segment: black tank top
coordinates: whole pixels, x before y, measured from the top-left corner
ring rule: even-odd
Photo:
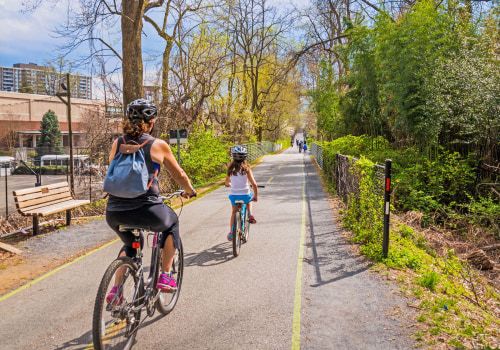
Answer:
[[[146,193],[136,198],[123,198],[110,195],[109,196],[106,209],[108,211],[124,211],[136,209],[145,205],[162,203],[162,201],[159,197],[159,187],[158,178],[155,174],[159,174],[160,168],[160,164],[154,162],[151,158],[151,148],[155,139],[148,134],[144,134],[136,140],[133,140],[140,144],[144,143],[149,138],[153,139],[143,146],[144,153],[149,175],[149,181],[153,180],[150,187]],[[126,135],[123,137],[118,138],[117,145],[117,151],[124,141],[123,138],[128,141],[133,139]]]

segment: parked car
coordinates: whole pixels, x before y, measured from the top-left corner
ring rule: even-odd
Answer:
[[[11,175],[11,170],[16,167],[16,165],[15,158],[10,156],[0,156],[0,176],[5,176],[6,172],[8,174],[6,175]]]

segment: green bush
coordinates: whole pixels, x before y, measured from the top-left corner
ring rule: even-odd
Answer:
[[[188,137],[188,142],[186,146],[181,146],[180,159],[180,164],[192,181],[194,186],[198,186],[222,174],[226,171],[229,160],[229,143],[222,137],[216,136],[213,130],[205,130],[195,129]],[[177,157],[177,146],[173,146],[172,151],[175,157]]]
[[[435,148],[432,153],[420,151],[411,147],[404,150],[394,150],[388,141],[381,137],[373,138],[365,135],[361,136],[354,136],[350,135],[330,142],[324,142],[323,157],[325,165],[325,173],[331,182],[334,174],[329,170],[335,165],[337,153],[359,158],[365,157],[378,164],[383,164],[386,159],[392,159],[392,176],[394,207],[402,211],[418,211],[425,214],[424,222],[433,220],[439,223],[456,212],[466,214],[472,211],[476,214],[474,220],[486,223],[492,227],[499,224],[492,219],[499,209],[491,206],[486,200],[476,201],[473,207],[468,204],[475,193],[475,160],[473,155],[466,158],[460,156],[457,152],[453,153],[448,152],[442,148]]]
[[[423,287],[427,288],[432,291],[436,291],[436,287],[440,280],[440,277],[438,273],[434,271],[428,271],[430,272],[425,272],[422,276],[417,279],[417,284]]]

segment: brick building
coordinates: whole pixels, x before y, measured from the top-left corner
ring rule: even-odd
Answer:
[[[40,136],[40,123],[44,115],[49,109],[55,112],[58,118],[61,132],[63,137],[62,146],[69,147],[69,139],[67,113],[67,106],[55,96],[8,92],[0,91],[0,148],[4,149],[25,148],[32,149],[36,147],[37,141]],[[108,106],[102,101],[72,98],[71,106],[73,142],[74,147],[85,146],[86,125],[90,113],[97,113],[105,117],[111,122],[120,121],[122,117],[121,108],[114,106]]]

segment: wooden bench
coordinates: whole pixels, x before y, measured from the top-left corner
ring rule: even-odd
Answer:
[[[14,191],[13,192],[17,210],[24,216],[33,216],[33,235],[39,234],[39,217],[66,211],[66,225],[71,225],[71,209],[89,203],[89,200],[75,200],[72,196],[67,182],[62,182],[49,185],[36,187]]]

